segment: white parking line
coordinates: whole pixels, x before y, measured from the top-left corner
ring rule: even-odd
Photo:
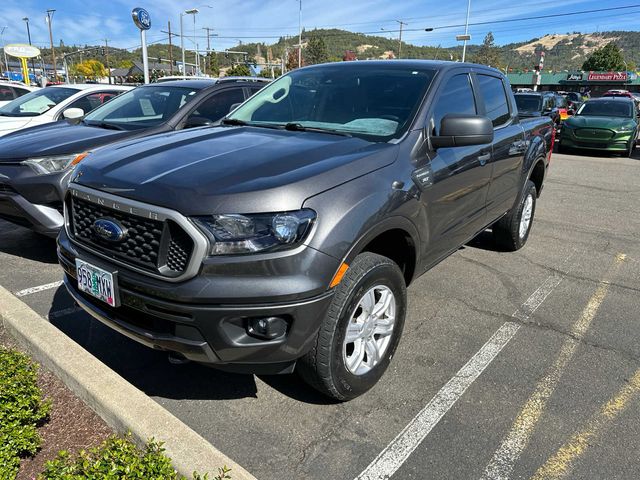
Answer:
[[[51,289],[56,288],[62,285],[64,283],[61,281],[51,283],[38,286],[25,289],[14,293],[15,297],[22,297],[30,295],[39,292]]]
[[[391,442],[355,480],[387,480],[396,472],[451,408],[514,336],[521,326],[513,322],[505,322],[483,346],[430,401]],[[526,322],[537,309],[560,283],[567,273],[558,271],[549,276],[541,286],[532,294],[512,316],[522,322]],[[562,264],[566,265],[576,252],[572,252]]]

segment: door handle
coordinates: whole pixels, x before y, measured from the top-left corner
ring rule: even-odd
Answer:
[[[491,153],[490,152],[479,155],[478,157],[477,157],[481,165],[484,166],[489,159],[490,161],[491,155]]]

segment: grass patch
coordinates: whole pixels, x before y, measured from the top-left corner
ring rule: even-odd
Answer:
[[[43,400],[41,391],[37,384],[38,365],[32,362],[29,357],[19,352],[0,347],[0,479],[14,479],[18,471],[21,458],[34,455],[39,448],[42,441],[36,429],[47,419],[50,409],[50,403]]]

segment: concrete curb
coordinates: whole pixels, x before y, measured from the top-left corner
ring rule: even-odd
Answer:
[[[0,318],[7,331],[30,352],[33,357],[56,375],[79,397],[99,415],[115,430],[122,433],[130,431],[136,441],[142,444],[152,437],[164,443],[167,455],[171,458],[174,466],[181,475],[191,478],[193,472],[217,474],[217,467],[230,466],[233,480],[256,480],[254,476],[221,452],[181,421],[109,368],[69,338],[0,285]]]

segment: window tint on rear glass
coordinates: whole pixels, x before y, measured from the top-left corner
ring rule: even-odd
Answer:
[[[486,112],[486,116],[491,119],[494,127],[505,124],[509,120],[510,116],[507,97],[504,88],[503,84],[501,79],[487,75],[477,75],[479,89],[484,100]]]
[[[435,134],[439,135],[442,118],[448,113],[476,115],[476,109],[474,96],[469,77],[466,73],[454,76],[448,80],[446,84],[437,97],[438,100],[434,108],[434,114],[433,118],[435,130]]]

